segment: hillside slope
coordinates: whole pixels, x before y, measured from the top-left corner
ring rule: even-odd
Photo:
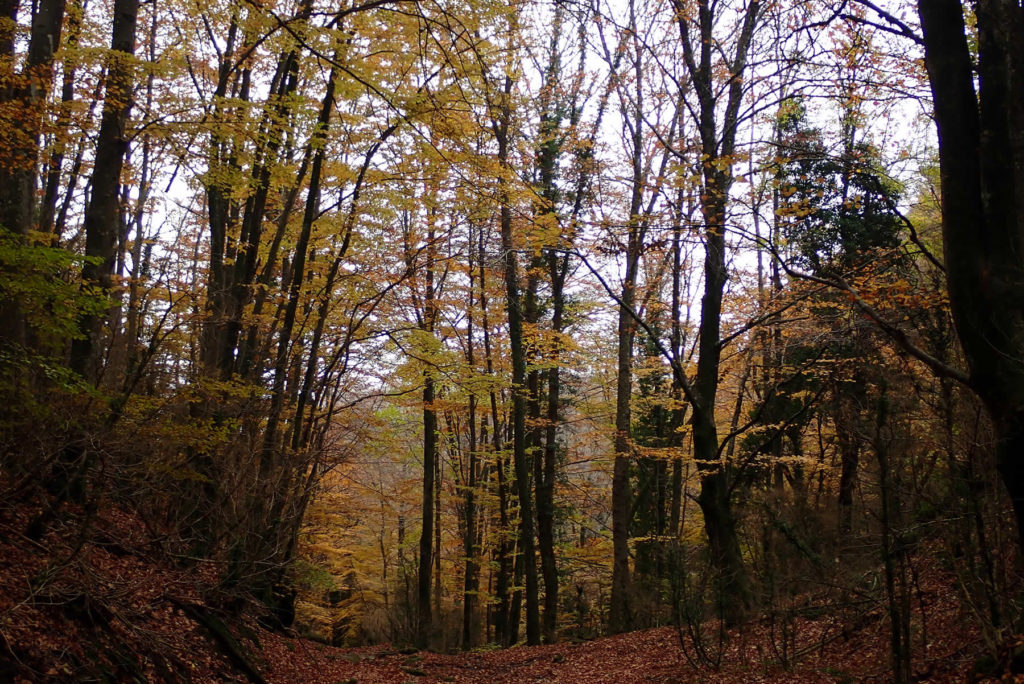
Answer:
[[[722,647],[715,631],[694,642],[693,634],[667,627],[577,643],[444,655],[379,646],[336,648],[270,631],[246,615],[246,604],[216,605],[212,599],[218,568],[175,563],[160,537],[127,512],[114,508],[97,513],[71,509],[37,541],[24,534],[35,511],[9,507],[0,512],[0,682],[85,681],[262,681],[279,683],[396,682],[620,682],[775,681],[784,682],[888,680],[888,626],[880,611],[864,615],[855,626],[828,617],[791,623],[795,639],[784,654],[779,626],[764,618],[728,635]],[[926,630],[916,632],[914,670],[919,681],[964,681],[983,650],[977,631],[969,628],[950,578],[933,563],[924,562],[915,611],[924,611]]]

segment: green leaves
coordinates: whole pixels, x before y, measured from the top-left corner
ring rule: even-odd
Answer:
[[[79,335],[78,318],[83,315],[102,313],[110,305],[106,297],[79,287],[69,276],[89,260],[64,249],[47,246],[49,236],[34,234],[18,236],[0,226],[0,300],[14,303],[21,311],[40,346],[53,347]]]

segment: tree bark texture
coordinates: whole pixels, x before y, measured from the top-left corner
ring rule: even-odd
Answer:
[[[1024,548],[1024,363],[1024,192],[1024,10],[1018,3],[995,0],[979,0],[974,7],[977,20],[977,89],[963,8],[958,0],[919,0],[918,7],[938,133],[942,199],[943,239],[951,310],[969,368],[969,383],[989,410],[997,436],[996,463],[1012,502],[1018,527],[1018,542]]]

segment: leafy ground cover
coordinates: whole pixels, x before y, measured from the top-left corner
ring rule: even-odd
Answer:
[[[447,654],[413,651],[388,644],[340,649],[264,628],[255,618],[238,617],[239,605],[219,605],[209,597],[218,575],[217,567],[174,562],[159,535],[134,517],[116,508],[97,513],[73,508],[36,541],[24,533],[36,511],[10,507],[0,511],[0,682],[54,681],[245,681],[290,683],[391,682],[823,682],[888,681],[889,631],[883,612],[869,613],[852,626],[830,616],[794,621],[788,667],[783,664],[778,625],[763,617],[728,633],[721,650],[714,632],[701,641],[718,665],[697,658],[691,634],[667,627],[576,643]],[[962,681],[978,678],[971,673],[985,646],[963,609],[953,582],[937,563],[923,560],[915,609],[926,617],[914,644],[914,674],[918,681]]]

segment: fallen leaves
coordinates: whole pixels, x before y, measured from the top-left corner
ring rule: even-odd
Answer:
[[[215,612],[202,598],[216,582],[217,570],[208,566],[178,569],[165,556],[154,552],[145,528],[127,512],[117,509],[102,510],[92,522],[91,541],[76,549],[81,529],[74,516],[56,525],[38,543],[22,536],[30,511],[0,510],[0,681],[80,681],[99,677],[178,682],[246,681],[243,669],[192,612]],[[889,681],[889,631],[882,610],[864,613],[854,626],[828,613],[815,618],[797,618],[787,624],[787,642],[782,643],[778,623],[766,617],[727,633],[718,669],[699,665],[688,632],[665,627],[582,642],[451,654],[424,652],[384,644],[357,648],[337,648],[264,630],[253,621],[237,617],[223,621],[231,636],[240,641],[267,683],[302,684],[441,682],[569,682],[580,684],[660,682],[816,682]],[[920,560],[919,602],[923,600],[927,625],[914,644],[914,673],[919,681],[950,682],[967,680],[984,646],[964,613],[951,577],[926,556]],[[788,670],[779,656],[781,646],[788,648]],[[1006,659],[1016,654],[1008,641]]]

